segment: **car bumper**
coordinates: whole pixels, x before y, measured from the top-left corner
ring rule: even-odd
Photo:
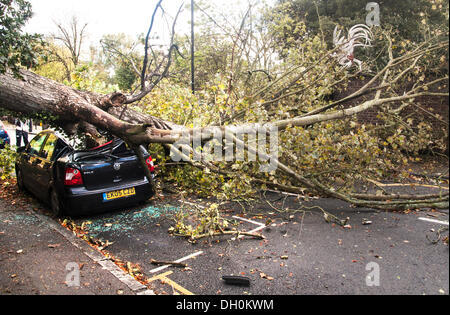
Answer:
[[[151,186],[146,179],[142,181],[135,182],[106,189],[92,190],[88,190],[84,187],[70,188],[66,188],[65,195],[62,201],[64,206],[64,211],[70,215],[90,215],[133,205],[147,200],[154,194]],[[134,195],[106,201],[104,199],[104,193],[131,188],[134,187],[135,191]]]

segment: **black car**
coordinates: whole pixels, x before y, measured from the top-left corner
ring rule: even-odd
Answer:
[[[59,216],[63,214],[74,215],[86,215],[136,204],[148,200],[153,194],[152,186],[144,175],[144,171],[138,158],[133,151],[129,149],[123,140],[117,139],[111,141],[102,146],[87,150],[75,150],[53,131],[46,130],[40,133],[33,138],[27,146],[18,149],[19,154],[16,163],[17,183],[20,189],[26,189],[45,202],[49,203],[54,214]],[[152,159],[148,152],[141,146],[142,151],[148,168],[154,175],[154,168]]]

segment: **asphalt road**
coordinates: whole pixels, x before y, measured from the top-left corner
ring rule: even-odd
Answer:
[[[340,200],[322,199],[302,204],[309,207],[318,206],[341,218],[349,217],[350,229],[326,222],[321,211],[316,208],[303,212],[278,213],[266,203],[257,204],[252,210],[253,214],[243,214],[239,205],[231,204],[222,211],[230,220],[236,215],[263,224],[270,218],[270,224],[261,230],[266,240],[244,238],[232,241],[230,237],[220,237],[191,244],[186,239],[169,235],[168,230],[173,224],[172,215],[181,208],[181,203],[174,201],[167,203],[153,201],[143,206],[87,218],[76,218],[77,223],[89,222],[88,227],[90,235],[114,243],[106,249],[115,257],[138,264],[148,278],[164,274],[169,281],[154,280],[151,285],[154,292],[171,294],[190,292],[197,295],[216,294],[247,295],[350,294],[449,294],[449,247],[441,242],[433,245],[427,237],[436,236],[430,230],[437,230],[445,225],[418,219],[424,218],[448,223],[448,210],[437,212],[387,212],[353,208]],[[153,260],[175,261],[200,252],[202,253],[184,261],[188,265],[187,269],[171,267],[161,270],[149,262]],[[287,206],[293,209],[300,205],[293,197],[280,199],[280,194],[268,194],[273,206]],[[250,278],[250,286],[227,285],[221,278],[225,275],[238,275]],[[260,226],[240,219],[235,221],[240,222],[239,229],[249,231]],[[198,205],[206,205],[205,201],[192,201]],[[367,226],[361,223],[367,220],[373,222]]]

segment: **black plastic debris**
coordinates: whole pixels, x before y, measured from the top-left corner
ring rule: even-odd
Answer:
[[[222,276],[222,278],[225,282],[226,284],[244,286],[250,286],[250,280],[248,277],[240,276]]]

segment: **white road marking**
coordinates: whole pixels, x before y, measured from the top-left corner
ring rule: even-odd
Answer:
[[[199,251],[192,254],[182,258],[175,261],[173,262],[178,263],[179,263],[189,259],[197,256],[204,253],[202,252],[204,251]],[[167,268],[172,265],[168,264],[170,265],[165,265],[151,270],[148,272],[153,273],[154,273],[158,272]]]
[[[261,223],[248,219],[237,216],[233,216],[233,218],[248,222],[253,224],[265,227],[265,224]]]
[[[265,228],[266,226],[265,224],[261,223],[255,221],[240,217],[236,216],[233,216],[233,218],[240,220],[257,225],[259,227],[252,230],[248,232],[250,233],[254,233],[259,231]],[[244,235],[241,235],[237,237],[240,238],[244,237]],[[232,238],[232,240],[235,240],[237,238]]]
[[[441,221],[433,219],[422,217],[417,218],[420,220],[429,222],[434,223],[445,225],[449,226],[449,222],[447,221]]]

